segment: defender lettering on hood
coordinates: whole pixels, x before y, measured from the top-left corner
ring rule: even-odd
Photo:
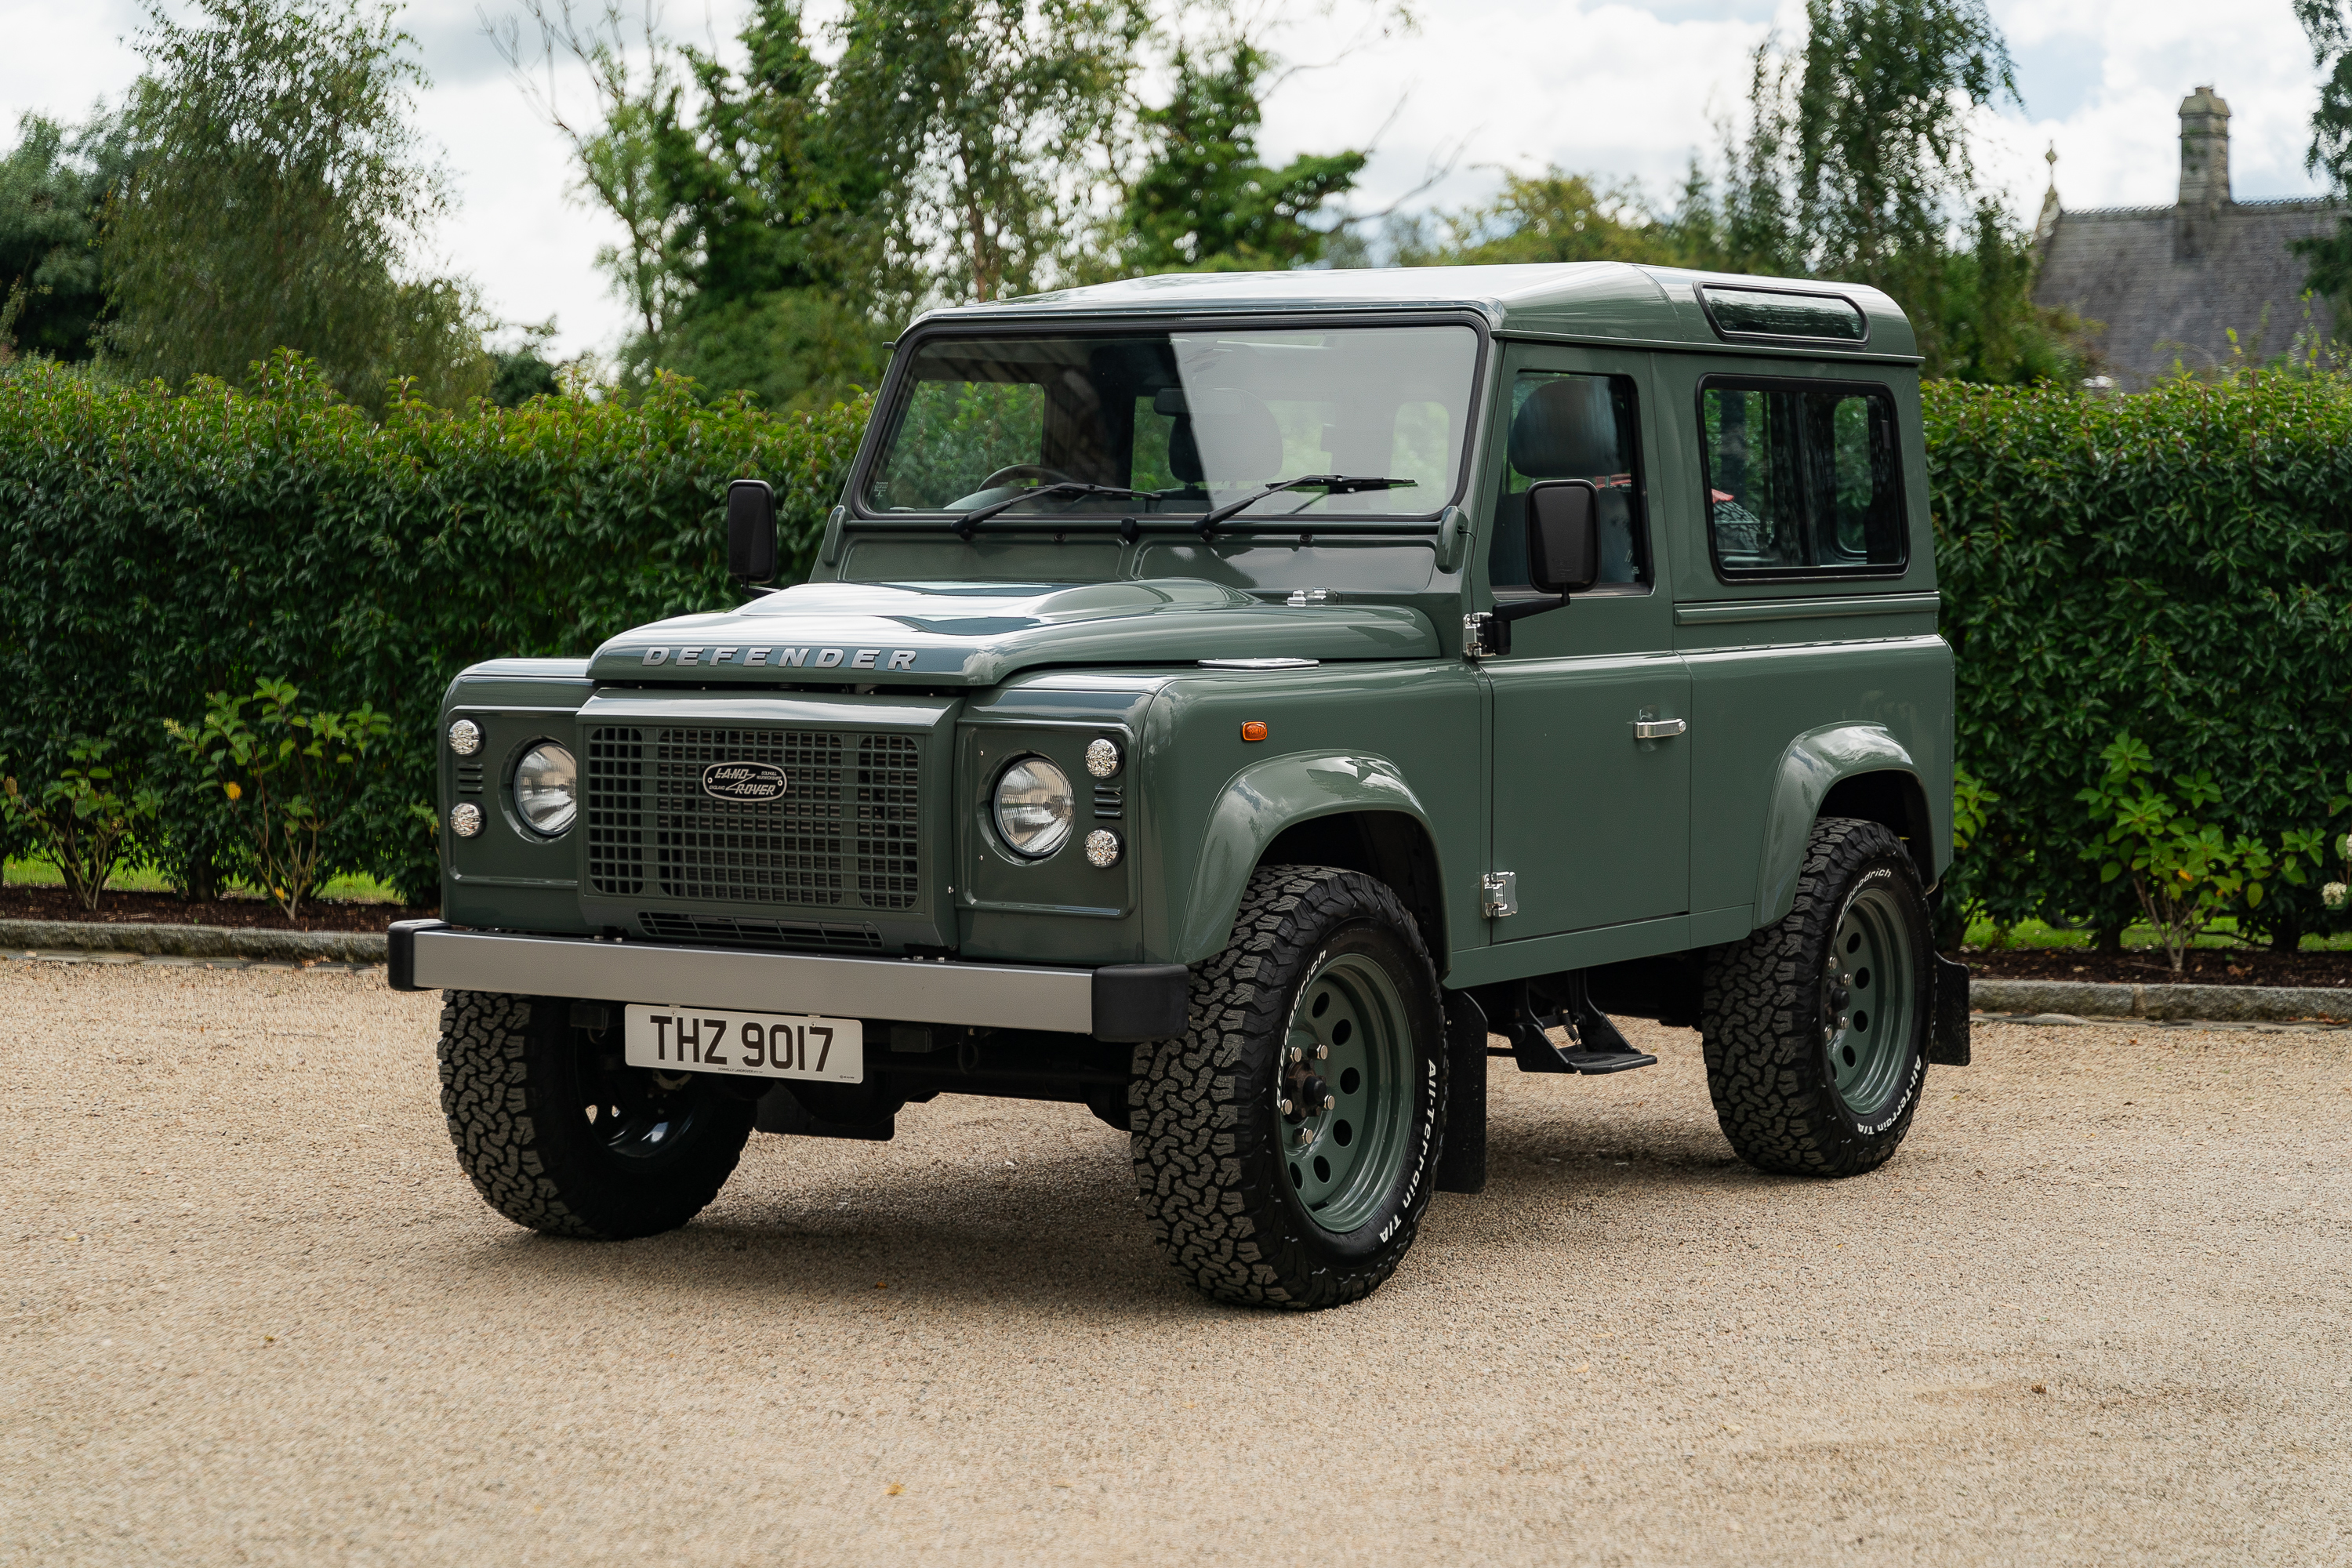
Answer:
[[[593,677],[621,681],[686,679],[720,684],[832,679],[860,683],[991,686],[1026,668],[1048,665],[1181,665],[1237,655],[1336,661],[1433,658],[1440,648],[1429,618],[1412,607],[1339,601],[1280,603],[1196,578],[1086,584],[807,583],[765,596],[735,611],[680,617],[634,631],[602,647],[591,661]]]

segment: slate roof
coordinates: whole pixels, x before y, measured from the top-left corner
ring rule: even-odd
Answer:
[[[2333,233],[2345,210],[2321,200],[2288,199],[2189,208],[2171,206],[2061,211],[2044,236],[2034,292],[2037,304],[2071,309],[2098,326],[2092,338],[2122,391],[2139,391],[2178,366],[2202,372],[2232,363],[2231,328],[2244,358],[2260,361],[2289,352],[2306,323],[2305,261],[2288,248],[2291,240]],[[2335,312],[2324,300],[2309,303],[2309,326],[2332,334]],[[2192,235],[2186,255],[2181,241],[2184,224]]]

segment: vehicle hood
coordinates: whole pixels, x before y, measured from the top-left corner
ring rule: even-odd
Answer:
[[[804,584],[761,597],[733,611],[676,617],[633,629],[605,643],[592,658],[590,674],[601,681],[772,684],[777,681],[925,686],[995,684],[1021,669],[1044,666],[1168,665],[1223,658],[1293,658],[1329,661],[1434,658],[1440,647],[1428,618],[1410,607],[1337,602],[1306,605],[1273,604],[1225,586],[1191,578],[1080,584],[940,582]]]

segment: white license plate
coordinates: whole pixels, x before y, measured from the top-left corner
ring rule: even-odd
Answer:
[[[670,1071],[705,1071],[847,1083],[863,1082],[862,1025],[856,1020],[805,1016],[750,1014],[667,1005],[630,1005],[625,1012],[625,1057],[628,1065]]]

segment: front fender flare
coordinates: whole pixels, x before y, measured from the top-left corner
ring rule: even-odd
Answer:
[[[1830,790],[1843,779],[1867,773],[1901,772],[1917,781],[1920,770],[1912,756],[1884,725],[1848,722],[1822,728],[1800,735],[1785,751],[1776,772],[1762,843],[1753,924],[1759,929],[1782,918],[1790,910],[1813,824]]]
[[[1245,886],[1265,847],[1287,826],[1316,817],[1365,810],[1403,814],[1415,820],[1434,844],[1429,816],[1418,796],[1391,761],[1372,753],[1297,753],[1255,763],[1229,779],[1212,808],[1177,931],[1176,961],[1192,963],[1223,950],[1229,938]]]

